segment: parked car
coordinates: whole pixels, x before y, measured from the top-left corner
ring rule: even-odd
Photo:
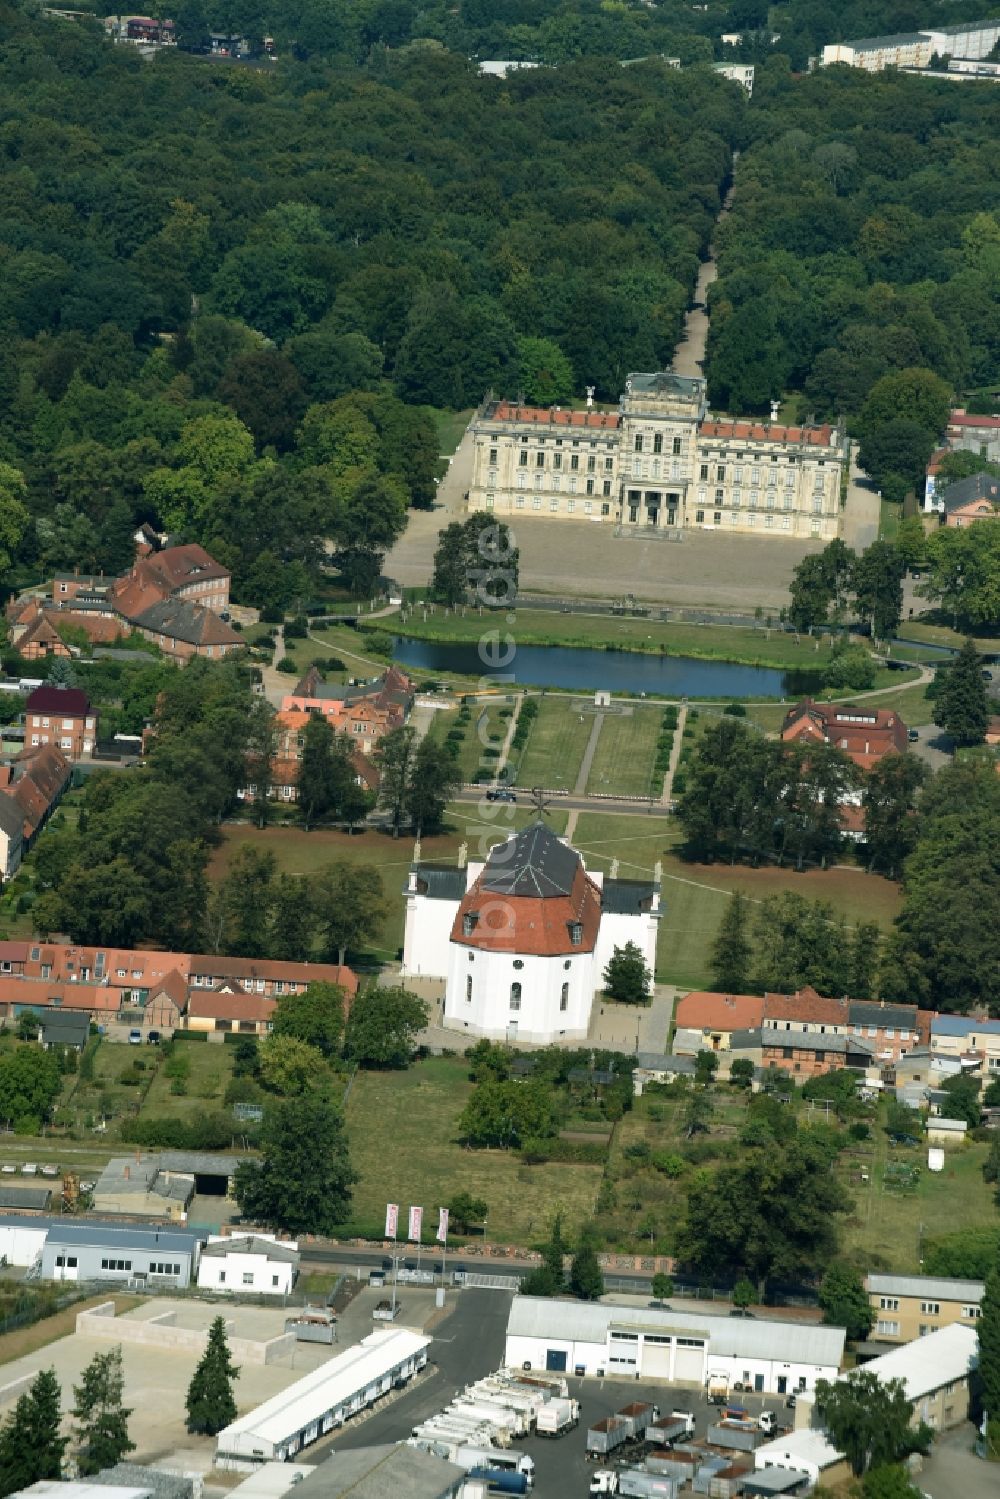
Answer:
[[[148,1044],[158,1044],[161,1039],[161,1035],[159,1031],[155,1030],[151,1030],[147,1036],[147,1040]]]
[[[492,802],[517,803],[517,798],[515,792],[509,789],[500,787],[489,788],[486,793],[486,800]]]
[[[32,1176],[37,1174],[38,1168],[35,1163],[24,1163],[21,1168],[22,1174]]]
[[[919,731],[915,728],[910,728],[908,731],[908,741],[912,743],[919,741]]]
[[[140,1045],[142,1042],[142,1033],[140,1029],[134,1028],[129,1031],[128,1041],[130,1045]]]
[[[18,1167],[14,1164],[6,1163],[0,1166],[0,1171],[4,1174],[16,1174]]]

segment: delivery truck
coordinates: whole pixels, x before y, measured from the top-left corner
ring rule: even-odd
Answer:
[[[579,1402],[571,1398],[557,1398],[546,1403],[539,1410],[536,1421],[536,1431],[539,1436],[552,1437],[560,1436],[576,1427],[579,1422]]]
[[[617,1470],[599,1470],[591,1477],[590,1495],[619,1495],[626,1499],[676,1499],[678,1484],[676,1479],[647,1472],[638,1468],[624,1468]]]

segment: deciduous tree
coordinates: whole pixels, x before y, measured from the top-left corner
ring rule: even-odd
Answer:
[[[864,1339],[870,1331],[874,1317],[862,1276],[853,1266],[836,1261],[826,1270],[819,1291],[819,1304],[824,1314],[824,1321],[831,1325],[845,1328],[851,1340]]]
[[[345,1054],[351,1060],[363,1066],[373,1068],[404,1068],[413,1058],[417,1036],[428,1023],[428,1009],[426,1003],[413,993],[403,988],[373,986],[357,995],[352,1003],[345,1032]]]
[[[617,1002],[640,1005],[649,1005],[651,997],[651,976],[640,948],[633,941],[627,941],[624,946],[615,948],[603,975],[604,991],[608,998]]]
[[[241,1163],[236,1172],[235,1191],[241,1213],[248,1219],[291,1234],[331,1234],[346,1218],[351,1206],[351,1187],[358,1178],[350,1163],[342,1116],[336,1104],[317,1090],[267,1109],[262,1130],[260,1159]]]
[[[860,1478],[871,1469],[896,1462],[912,1451],[925,1449],[931,1434],[925,1426],[915,1431],[910,1425],[914,1405],[906,1398],[904,1382],[900,1379],[883,1381],[871,1370],[855,1369],[837,1382],[819,1380],[816,1388],[817,1406],[834,1446],[845,1454],[855,1475]]]

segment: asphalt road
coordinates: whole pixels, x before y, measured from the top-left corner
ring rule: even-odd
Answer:
[[[664,818],[672,815],[669,807],[658,801],[649,801],[644,798],[618,798],[556,793],[552,802],[553,807],[568,810],[620,813],[626,813]],[[462,803],[479,804],[484,798],[484,788],[466,788],[457,793],[452,800]],[[527,807],[531,805],[529,792],[525,787],[517,791],[517,806]],[[501,808],[510,803],[486,803],[487,806]]]
[[[310,1447],[306,1456],[309,1462],[318,1463],[338,1451],[402,1441],[410,1436],[414,1427],[448,1405],[465,1386],[503,1366],[506,1326],[512,1297],[507,1293],[485,1290],[449,1291],[450,1313],[432,1329],[433,1344],[429,1354],[434,1369],[396,1400],[363,1420],[352,1422],[339,1433]]]

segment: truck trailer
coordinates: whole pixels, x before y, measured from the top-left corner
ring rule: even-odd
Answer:
[[[608,1456],[629,1440],[629,1429],[624,1421],[615,1415],[597,1422],[587,1430],[586,1451],[588,1459],[595,1459]]]
[[[491,1470],[520,1473],[526,1478],[528,1487],[533,1486],[535,1465],[532,1458],[523,1452],[467,1445],[459,1447],[452,1458],[453,1462],[469,1471],[474,1468],[486,1468]]]
[[[676,1479],[647,1472],[638,1468],[624,1468],[617,1470],[598,1470],[592,1477],[589,1491],[591,1495],[619,1495],[626,1499],[676,1499],[678,1485]]]
[[[527,1496],[530,1486],[525,1474],[518,1472],[492,1468],[478,1467],[470,1470],[467,1477],[486,1484],[488,1494]]]

